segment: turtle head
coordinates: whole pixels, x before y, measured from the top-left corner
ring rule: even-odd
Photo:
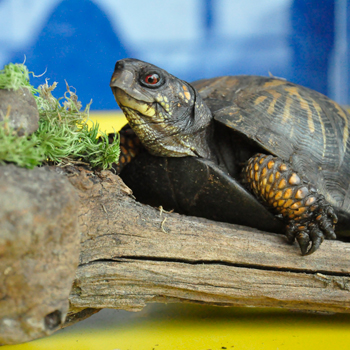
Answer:
[[[211,130],[212,114],[196,90],[189,84],[173,76],[165,71],[151,64],[135,59],[124,59],[117,62],[110,83],[115,99],[123,111],[130,125],[143,144],[151,154],[158,156],[180,157],[187,156],[199,156],[205,158],[210,158],[209,140],[211,136]]]

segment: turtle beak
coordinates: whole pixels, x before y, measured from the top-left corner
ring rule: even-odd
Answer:
[[[153,98],[145,91],[139,84],[137,80],[138,73],[137,72],[139,68],[137,64],[133,64],[133,63],[126,60],[121,60],[116,63],[114,72],[111,78],[110,86],[115,97],[118,89],[122,90],[124,92],[128,95],[133,97],[134,99],[149,103],[153,102]]]
[[[125,65],[124,63],[119,61],[116,65],[115,68],[114,72],[111,78],[110,85],[111,88],[114,93],[115,88],[119,88],[120,89],[125,90],[131,87],[134,83],[134,75],[132,71],[128,69],[125,69]]]

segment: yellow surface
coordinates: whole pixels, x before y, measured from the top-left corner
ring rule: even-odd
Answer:
[[[123,311],[114,311],[105,310],[80,323],[62,330],[49,337],[24,344],[1,347],[1,350],[60,350],[65,349],[88,350],[208,350],[224,349],[237,350],[267,350],[274,349],[285,350],[314,349],[341,350],[350,349],[350,315],[326,315],[299,313],[274,309],[230,308],[224,308],[192,305],[176,304],[174,305],[149,305],[142,311],[138,313],[130,313]],[[126,122],[119,112],[111,112],[109,113],[91,113],[91,119],[100,123],[102,131],[110,132],[120,129]]]
[[[282,310],[242,308],[225,308],[191,305],[176,304],[174,305],[154,305],[148,306],[140,313],[123,313],[128,315],[121,320],[117,321],[120,312],[116,311],[115,316],[104,321],[83,327],[79,324],[60,331],[50,337],[19,345],[2,347],[1,350],[59,350],[63,349],[90,350],[176,350],[217,350],[221,349],[240,350],[300,349],[335,350],[349,349],[350,339],[349,333],[350,315],[321,315],[289,312]],[[86,324],[92,319],[81,322]]]
[[[127,122],[126,118],[124,116],[121,111],[96,112],[91,111],[93,112],[90,112],[90,119],[95,122],[98,122],[100,127],[99,129],[104,132],[107,133],[112,133],[121,129]]]

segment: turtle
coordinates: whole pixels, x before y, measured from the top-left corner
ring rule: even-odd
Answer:
[[[297,241],[302,255],[310,255],[319,248],[324,239],[336,239],[335,228],[337,222],[337,234],[348,235],[350,226],[350,161],[349,114],[339,105],[324,95],[308,88],[294,84],[282,78],[244,75],[216,77],[188,83],[152,64],[135,59],[127,58],[116,62],[110,85],[115,98],[126,117],[132,130],[124,129],[122,133],[122,164],[127,163],[139,184],[152,197],[152,192],[156,191],[160,197],[180,198],[184,206],[196,208],[190,214],[200,211],[199,216],[235,216],[252,226],[274,232],[282,229],[290,243]],[[138,140],[138,152],[131,146]],[[179,191],[182,196],[168,194]],[[157,178],[155,185],[150,187],[152,180]]]

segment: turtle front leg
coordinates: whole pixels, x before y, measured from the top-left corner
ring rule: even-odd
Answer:
[[[119,163],[113,164],[113,168],[117,174],[120,174],[123,168],[135,158],[138,154],[144,150],[144,148],[141,143],[139,139],[127,123],[120,131],[119,134],[120,144],[120,154]],[[108,134],[111,143],[114,138],[114,134]]]
[[[321,244],[324,238],[331,239],[335,239],[334,225],[337,223],[337,217],[331,205],[327,203],[323,195],[319,194],[314,186],[308,182],[304,180],[293,170],[291,166],[279,158],[270,155],[258,154],[249,159],[242,172],[243,180],[257,197],[277,214],[282,216],[286,223],[286,235],[290,243],[294,243],[295,238],[298,242],[303,255],[308,255],[316,251]]]

